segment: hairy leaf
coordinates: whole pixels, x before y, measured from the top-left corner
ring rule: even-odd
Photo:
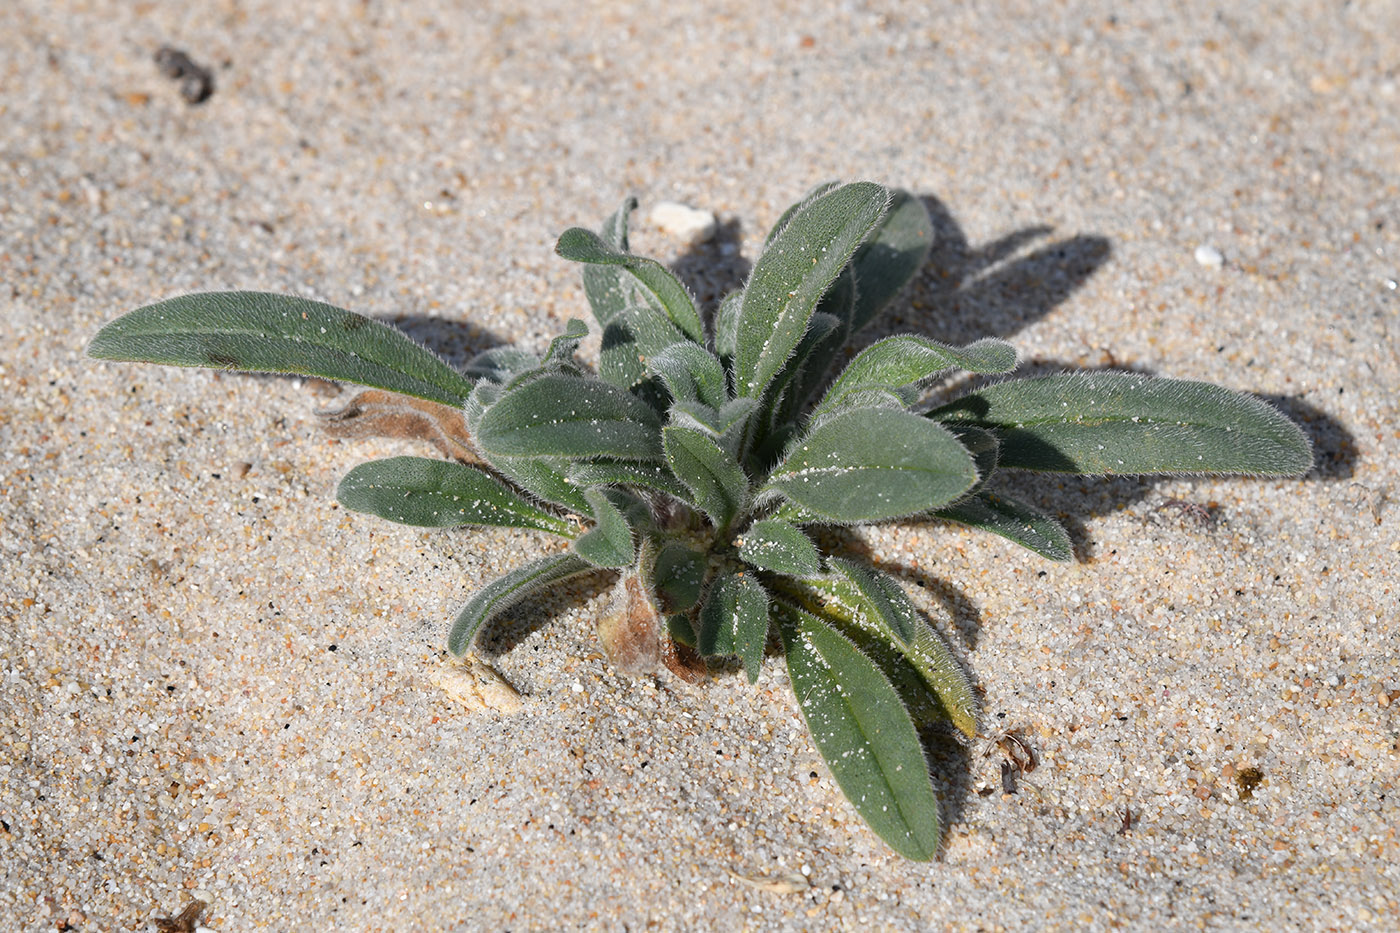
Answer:
[[[472,525],[530,528],[568,537],[574,536],[570,523],[531,504],[502,483],[480,469],[450,461],[404,456],[367,462],[354,467],[340,482],[335,498],[349,510],[369,513],[402,524],[421,527],[448,527]]]
[[[505,385],[518,375],[538,368],[541,362],[537,356],[513,346],[503,346],[489,349],[473,357],[464,368],[464,374],[469,377]]]
[[[735,573],[724,573],[711,586],[699,615],[698,649],[705,656],[737,655],[743,663],[750,683],[757,681],[767,636],[769,617],[769,599],[762,586],[753,578]]]
[[[874,232],[856,252],[852,263],[858,288],[851,320],[851,333],[858,331],[869,323],[919,270],[926,260],[933,242],[933,229],[927,210],[918,198],[903,190],[894,190],[888,209]]]
[[[705,433],[692,429],[673,425],[663,429],[663,443],[667,460],[673,472],[690,491],[688,499],[709,516],[718,530],[724,530],[748,503],[749,486],[747,477],[733,456]]]
[[[508,392],[482,415],[477,431],[477,443],[488,456],[557,456],[573,458],[601,457],[624,460],[652,460],[660,458],[659,418],[650,405],[623,389],[597,380],[559,374],[545,375]]]
[[[785,229],[797,212],[816,199],[840,186],[840,181],[829,181],[817,185],[804,194],[802,198],[788,207],[770,229],[765,238],[764,248],[766,249],[781,232]]]
[[[925,338],[911,335],[902,335],[884,339],[868,347],[856,356],[836,378],[817,407],[821,409],[829,407],[851,392],[872,388],[880,388],[903,393],[908,401],[914,401],[913,391],[922,387],[939,374],[955,368],[981,374],[1006,373],[1016,367],[1017,353],[1009,343],[995,339],[984,339],[962,348],[947,346]]]
[[[579,369],[573,357],[582,339],[588,335],[588,327],[579,319],[569,319],[565,333],[556,337],[552,340],[542,365],[548,370],[560,370],[577,374]]]
[[[583,490],[569,480],[570,463],[567,459],[490,456],[488,461],[497,471],[523,489],[542,500],[561,506],[585,517],[591,517],[591,508],[583,495]]]
[[[570,228],[560,236],[556,245],[556,252],[565,259],[584,263],[625,268],[639,285],[648,301],[664,312],[690,339],[698,343],[704,343],[703,326],[693,299],[685,287],[670,270],[654,260],[626,253],[610,245],[596,234],[583,228]]]
[[[782,521],[767,519],[755,522],[743,535],[738,555],[745,562],[757,568],[783,574],[802,577],[815,576],[821,572],[821,557],[812,541],[797,527]]]
[[[240,371],[300,374],[382,389],[460,407],[472,389],[472,382],[402,333],[376,320],[326,304],[297,297],[257,292],[213,292],[179,296],[133,311],[105,325],[88,345],[88,355],[99,359],[149,362]]]
[[[994,429],[1000,438],[1000,466],[1008,468],[1089,474],[1200,473],[1288,476],[1303,474],[1313,464],[1310,444],[1296,424],[1260,400],[1212,384],[1103,372],[1059,375],[1004,382],[969,394],[929,413],[930,418]]]
[[[792,686],[816,745],[846,797],[876,833],[902,856],[925,862],[935,855],[941,837],[938,805],[917,731],[898,693],[880,669],[845,637],[814,615],[780,601],[776,609]]]
[[[801,208],[758,260],[745,291],[738,322],[735,373],[737,394],[747,397],[760,397],[802,339],[819,300],[884,212],[889,197],[886,189],[870,182],[858,182],[831,191]]]
[[[726,378],[719,360],[700,345],[688,342],[678,342],[667,347],[647,360],[647,368],[663,379],[673,399],[679,402],[698,402],[718,411],[727,401]]]
[[[604,380],[631,390],[645,382],[648,376],[648,360],[672,345],[690,343],[684,334],[657,310],[645,305],[630,305],[620,310],[602,332],[599,373]]]
[[[840,413],[820,424],[793,447],[770,476],[769,484],[808,510],[835,522],[875,521],[909,515],[946,505],[969,490],[978,477],[971,456],[952,434],[942,429],[928,432],[920,426],[933,423],[912,413],[887,409],[852,409]]]
[[[996,534],[1025,547],[1051,560],[1068,561],[1073,560],[1073,548],[1068,533],[1058,521],[1026,504],[1004,494],[983,489],[935,512],[937,517]]]
[[[665,493],[683,501],[688,498],[688,490],[663,463],[636,463],[617,461],[585,461],[573,464],[568,471],[569,481],[580,487],[605,486],[634,486]]]
[[[476,592],[456,617],[448,637],[448,650],[459,658],[468,651],[482,626],[521,601],[559,582],[598,569],[575,554],[565,553],[542,558],[512,570]]]
[[[620,568],[632,564],[636,556],[632,529],[617,500],[602,489],[586,489],[583,495],[590,505],[596,525],[573,542],[573,550],[591,564],[606,568]]]
[[[820,615],[830,614],[878,636],[904,656],[936,696],[947,718],[969,738],[977,734],[977,703],[969,681],[962,667],[943,640],[909,599],[897,582],[876,569],[841,558],[831,558],[828,562],[834,571],[830,576],[804,582],[805,586],[823,595]]]
[[[725,294],[714,314],[713,324],[715,352],[722,357],[731,358],[737,353],[738,328],[740,313],[742,308],[744,293],[742,289]]]
[[[624,308],[634,303],[634,290],[630,273],[621,266],[587,264],[581,271],[586,294],[595,318],[604,330]],[[607,218],[601,229],[601,239],[609,248],[622,253],[629,253],[628,226],[630,214],[637,206],[637,199],[629,197],[623,201],[618,210]]]
[[[657,552],[651,569],[651,581],[665,611],[673,613],[683,612],[695,606],[701,596],[706,567],[706,554],[677,543],[672,542],[662,546]]]

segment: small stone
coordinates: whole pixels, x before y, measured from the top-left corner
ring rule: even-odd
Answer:
[[[716,232],[717,222],[713,212],[696,209],[677,202],[665,201],[656,204],[649,213],[650,222],[666,233],[692,244],[702,243],[712,238]]]
[[[1194,257],[1197,263],[1208,268],[1217,269],[1222,268],[1224,261],[1224,257],[1220,250],[1211,245],[1203,244],[1196,247]]]

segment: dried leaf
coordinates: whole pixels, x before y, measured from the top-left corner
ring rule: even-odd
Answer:
[[[446,455],[463,462],[481,463],[472,446],[471,437],[460,409],[439,403],[376,389],[363,389],[341,397],[337,406],[317,411],[327,433],[339,438],[387,437],[428,441]]]

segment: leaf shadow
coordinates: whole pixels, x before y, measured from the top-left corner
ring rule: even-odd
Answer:
[[[568,610],[582,606],[594,600],[608,590],[616,580],[617,571],[600,569],[566,581],[523,599],[508,611],[488,623],[479,634],[473,650],[485,660],[491,660],[512,651],[532,635]]]
[[[981,246],[973,246],[945,203],[931,193],[919,196],[932,221],[934,244],[923,268],[896,303],[873,328],[875,338],[913,329],[940,341],[961,345],[990,335],[1008,338],[1044,316],[1078,289],[1112,256],[1111,242],[1105,237],[1091,234],[1055,239],[1026,254],[1026,247],[1053,234],[1053,226],[1035,225],[1015,231]]]
[[[743,286],[751,273],[752,263],[742,255],[742,226],[738,218],[731,218],[718,224],[714,235],[704,242],[691,244],[670,263],[669,267],[696,298],[704,317],[708,319],[724,295]]]

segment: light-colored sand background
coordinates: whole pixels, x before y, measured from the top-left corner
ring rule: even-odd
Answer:
[[[9,0],[0,7],[0,491],[0,924],[15,930],[134,930],[201,895],[218,930],[812,929],[1396,929],[1400,678],[1397,310],[1400,306],[1400,7],[1386,0],[1273,4],[893,4],[558,4],[155,2]],[[1277,400],[1317,443],[1318,468],[1302,482],[1018,480],[1017,490],[1073,522],[1082,561],[1055,567],[987,536],[936,526],[872,530],[864,539],[925,606],[952,605],[949,634],[985,692],[986,727],[1020,729],[1043,762],[1012,797],[1001,794],[997,757],[941,754],[947,852],[932,865],[901,862],[861,825],[809,745],[779,660],[768,659],[756,690],[729,674],[702,688],[615,676],[595,652],[589,625],[606,598],[601,584],[568,585],[515,617],[490,644],[495,665],[524,695],[518,713],[468,712],[430,682],[454,607],[491,576],[552,545],[527,533],[419,533],[336,508],[333,485],[355,462],[422,446],[327,439],[310,412],[323,401],[292,381],[88,362],[81,348],[100,323],[143,303],[190,290],[237,287],[297,292],[398,321],[454,360],[506,339],[537,348],[586,308],[575,270],[550,251],[558,231],[598,221],[629,193],[718,211],[723,238],[681,265],[706,300],[741,277],[769,223],[812,183],[860,176],[903,186],[934,200],[942,243],[889,326],[957,342],[997,333],[1048,367],[1126,367],[1219,382]],[[167,42],[217,70],[214,98],[190,108],[150,59]],[[672,262],[686,249],[639,219],[633,246]],[[806,872],[811,889],[779,894],[734,879]],[[1264,778],[1244,800],[1236,776],[1253,766]],[[1224,254],[1219,270],[1194,261],[1203,243]]]

